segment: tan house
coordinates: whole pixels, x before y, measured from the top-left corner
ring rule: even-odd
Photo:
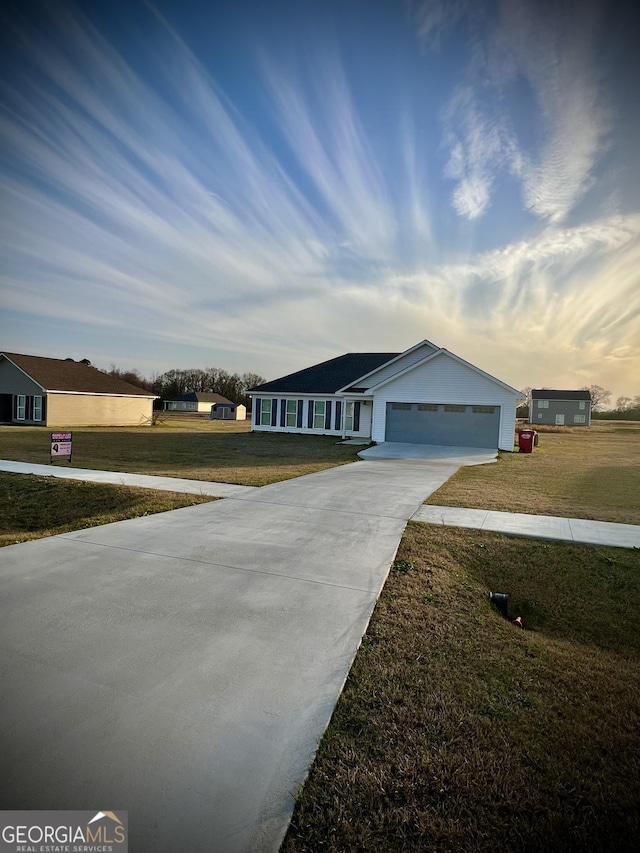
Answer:
[[[241,404],[236,404],[219,394],[211,392],[191,392],[163,402],[163,408],[167,411],[175,411],[199,413],[209,415],[211,419],[242,420],[246,419],[246,407]]]
[[[148,424],[152,422],[154,394],[102,372],[87,362],[2,352],[0,356],[0,423],[11,424],[40,425],[50,427],[107,426],[124,426]]]

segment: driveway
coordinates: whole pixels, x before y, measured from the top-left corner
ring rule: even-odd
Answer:
[[[0,634],[3,652],[0,665],[4,701],[0,714],[3,748],[1,809],[128,809],[132,851],[276,851],[288,824],[294,801],[336,702],[407,521],[427,497],[456,471],[459,464],[372,460],[360,462],[235,495],[224,500],[4,548],[0,552]]]
[[[358,456],[367,460],[380,459],[387,459],[436,462],[465,466],[491,463],[497,460],[497,450],[493,449],[406,443],[398,442],[384,442],[359,451]]]

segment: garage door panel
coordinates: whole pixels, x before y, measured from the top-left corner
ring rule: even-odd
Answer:
[[[500,415],[500,406],[482,406],[439,404],[400,403],[387,403],[385,441],[397,442],[457,446],[494,448],[498,446]]]

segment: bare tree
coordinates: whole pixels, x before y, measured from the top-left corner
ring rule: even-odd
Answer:
[[[587,390],[590,394],[592,411],[596,412],[605,410],[611,397],[611,392],[597,385],[592,385],[590,386],[583,386],[582,390]]]

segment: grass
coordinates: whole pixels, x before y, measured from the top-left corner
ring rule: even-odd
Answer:
[[[339,444],[336,437],[250,432],[250,422],[222,422],[196,416],[168,416],[164,423],[154,426],[123,428],[79,428],[73,430],[73,467],[168,476],[254,486],[260,486],[308,474],[355,460],[359,447]],[[50,431],[42,428],[2,426],[0,430],[0,458],[44,464],[49,463]]]
[[[500,453],[497,464],[463,468],[427,500],[431,504],[591,519],[606,521],[640,524],[640,433],[631,428],[599,423],[589,429],[563,428],[541,433],[538,446],[532,454]]]
[[[410,523],[390,574],[298,803],[282,852],[519,850],[608,851],[634,846],[639,829],[640,775],[640,551],[599,548],[507,538],[499,535]],[[524,632],[500,616],[488,602],[489,590],[509,592],[510,616],[523,615]]]
[[[213,499],[207,496],[190,495],[107,484],[100,484],[28,475],[0,473],[0,546],[12,544],[78,529],[198,504]]]

